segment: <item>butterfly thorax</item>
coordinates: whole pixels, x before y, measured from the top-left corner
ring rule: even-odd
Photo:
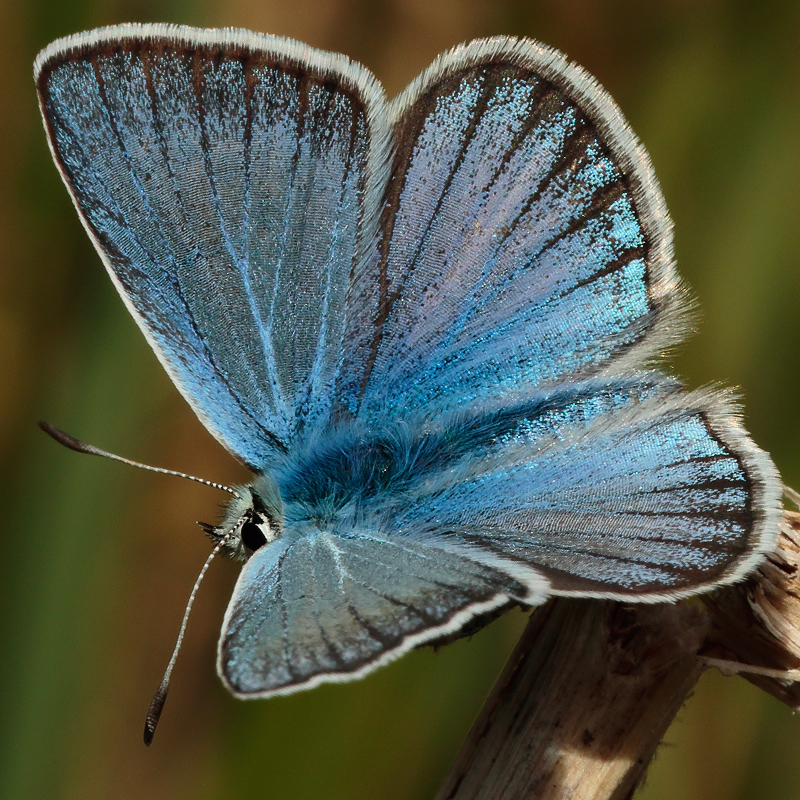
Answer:
[[[228,506],[221,524],[208,532],[217,541],[231,533],[229,541],[224,548],[231,557],[245,561],[255,551],[289,533],[300,535],[323,531],[332,532],[366,518],[385,520],[400,497],[408,497],[432,469],[453,458],[452,447],[443,447],[441,433],[400,424],[376,433],[351,430],[338,431],[305,448],[303,454],[294,454],[283,463],[275,465],[270,473],[259,474],[250,485],[236,488],[238,494]]]

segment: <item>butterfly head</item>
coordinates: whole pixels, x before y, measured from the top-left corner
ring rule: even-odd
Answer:
[[[249,559],[251,555],[262,547],[274,541],[282,535],[281,510],[280,497],[272,481],[265,476],[260,476],[252,485],[235,487],[236,494],[226,508],[222,522],[217,526],[200,523],[201,527],[213,541],[218,542],[225,540],[222,549],[232,558],[242,561]]]

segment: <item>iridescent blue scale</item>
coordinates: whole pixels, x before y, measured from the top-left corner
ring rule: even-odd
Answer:
[[[389,104],[371,73],[346,59],[284,39],[240,31],[125,25],[58,40],[41,53],[35,67],[44,121],[56,161],[82,219],[123,299],[179,389],[213,435],[255,473],[250,487],[240,487],[218,530],[219,541],[246,560],[226,614],[219,649],[219,674],[235,695],[258,698],[360,676],[417,645],[453,634],[469,622],[517,603],[536,604],[555,594],[654,602],[689,595],[743,578],[773,546],[780,509],[780,481],[769,457],[750,441],[727,394],[719,391],[688,392],[652,365],[686,331],[686,294],[673,267],[669,218],[648,158],[609,96],[582,70],[538,43],[501,38],[476,41],[446,53]]]

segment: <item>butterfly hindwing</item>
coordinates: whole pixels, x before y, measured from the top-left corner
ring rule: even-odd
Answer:
[[[397,530],[436,530],[445,532],[449,542],[534,567],[548,580],[553,593],[648,601],[669,600],[743,578],[752,571],[774,541],[781,511],[779,478],[768,456],[753,444],[739,426],[735,409],[724,393],[684,392],[675,387],[631,383],[630,378],[562,386],[547,395],[485,417],[480,423],[470,416],[457,421],[442,434],[451,439],[461,431],[475,444],[453,468],[427,480],[414,498],[408,497],[392,518]],[[492,437],[473,435],[476,427],[486,426]]]
[[[210,430],[233,452],[252,467],[263,467],[273,454],[327,421],[333,385],[340,361],[346,297],[351,274],[360,256],[360,222],[382,154],[369,149],[383,107],[382,92],[367,71],[346,60],[284,39],[232,31],[224,35],[168,26],[130,26],[109,29],[55,43],[37,60],[37,81],[43,114],[54,155],[86,227],[124,299],[175,382]]]
[[[233,693],[245,697],[285,694],[323,682],[355,679],[422,643],[460,629],[470,618],[505,605],[509,598],[539,600],[543,594],[533,595],[519,580],[476,559],[420,541],[391,538],[380,532],[359,527],[337,533],[310,530],[303,535],[285,536],[255,553],[243,568],[226,615],[219,647],[218,671]]]
[[[420,412],[434,414],[553,382],[636,365],[679,338],[685,327],[682,317],[683,295],[671,262],[670,224],[649,159],[612,100],[588,75],[558,54],[536,44],[499,38],[469,43],[436,60],[391,106],[395,152],[379,242],[371,265],[354,288],[359,303],[352,306],[354,336],[348,339],[348,370],[342,379],[341,401],[365,419]]]

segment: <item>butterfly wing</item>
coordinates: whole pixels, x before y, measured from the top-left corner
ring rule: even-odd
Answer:
[[[420,484],[418,493],[399,504],[391,520],[398,530],[430,531],[452,543],[533,567],[548,580],[552,593],[650,602],[675,599],[743,579],[774,546],[781,512],[781,481],[768,455],[755,446],[741,427],[735,407],[723,392],[683,392],[676,383],[637,384],[629,378],[565,386],[512,408],[459,419],[444,429],[443,438],[468,442],[456,463]]]
[[[735,410],[726,396],[707,392],[684,393],[678,384],[655,374],[586,380],[539,392],[516,405],[454,414],[418,429],[403,424],[371,438],[369,432],[340,437],[329,449],[314,447],[280,478],[288,533],[256,553],[244,567],[227,613],[220,642],[219,671],[234,692],[245,697],[287,693],[323,682],[352,680],[419,644],[459,628],[472,617],[512,601],[535,604],[553,593],[649,602],[672,600],[744,577],[774,544],[780,512],[780,482],[768,456],[755,447],[738,424]]]
[[[325,54],[289,40],[238,31],[208,31],[164,25],[123,25],[59,40],[42,52],[35,67],[42,112],[54,157],[86,228],[118,290],[171,377],[210,431],[230,450],[250,466],[262,467],[272,455],[327,420],[334,379],[340,363],[345,300],[352,272],[360,257],[363,218],[380,181],[383,92],[368,72],[341,56]]]
[[[683,293],[671,260],[670,222],[648,157],[611,99],[591,77],[557,53],[531,42],[498,38],[473,42],[442,56],[390,105],[395,153],[382,222],[382,235],[372,261],[355,286],[347,366],[340,383],[341,403],[364,419],[423,411],[430,415],[563,380],[634,367],[674,342],[685,330]]]
[[[360,527],[341,535],[318,531],[287,535],[256,552],[242,569],[223,624],[218,660],[218,673],[234,694],[247,698],[286,694],[327,682],[355,680],[421,643],[458,630],[473,616],[500,608],[512,597],[537,602],[543,595],[529,592],[522,580],[462,553],[449,551],[421,542],[389,537],[378,530]]]

